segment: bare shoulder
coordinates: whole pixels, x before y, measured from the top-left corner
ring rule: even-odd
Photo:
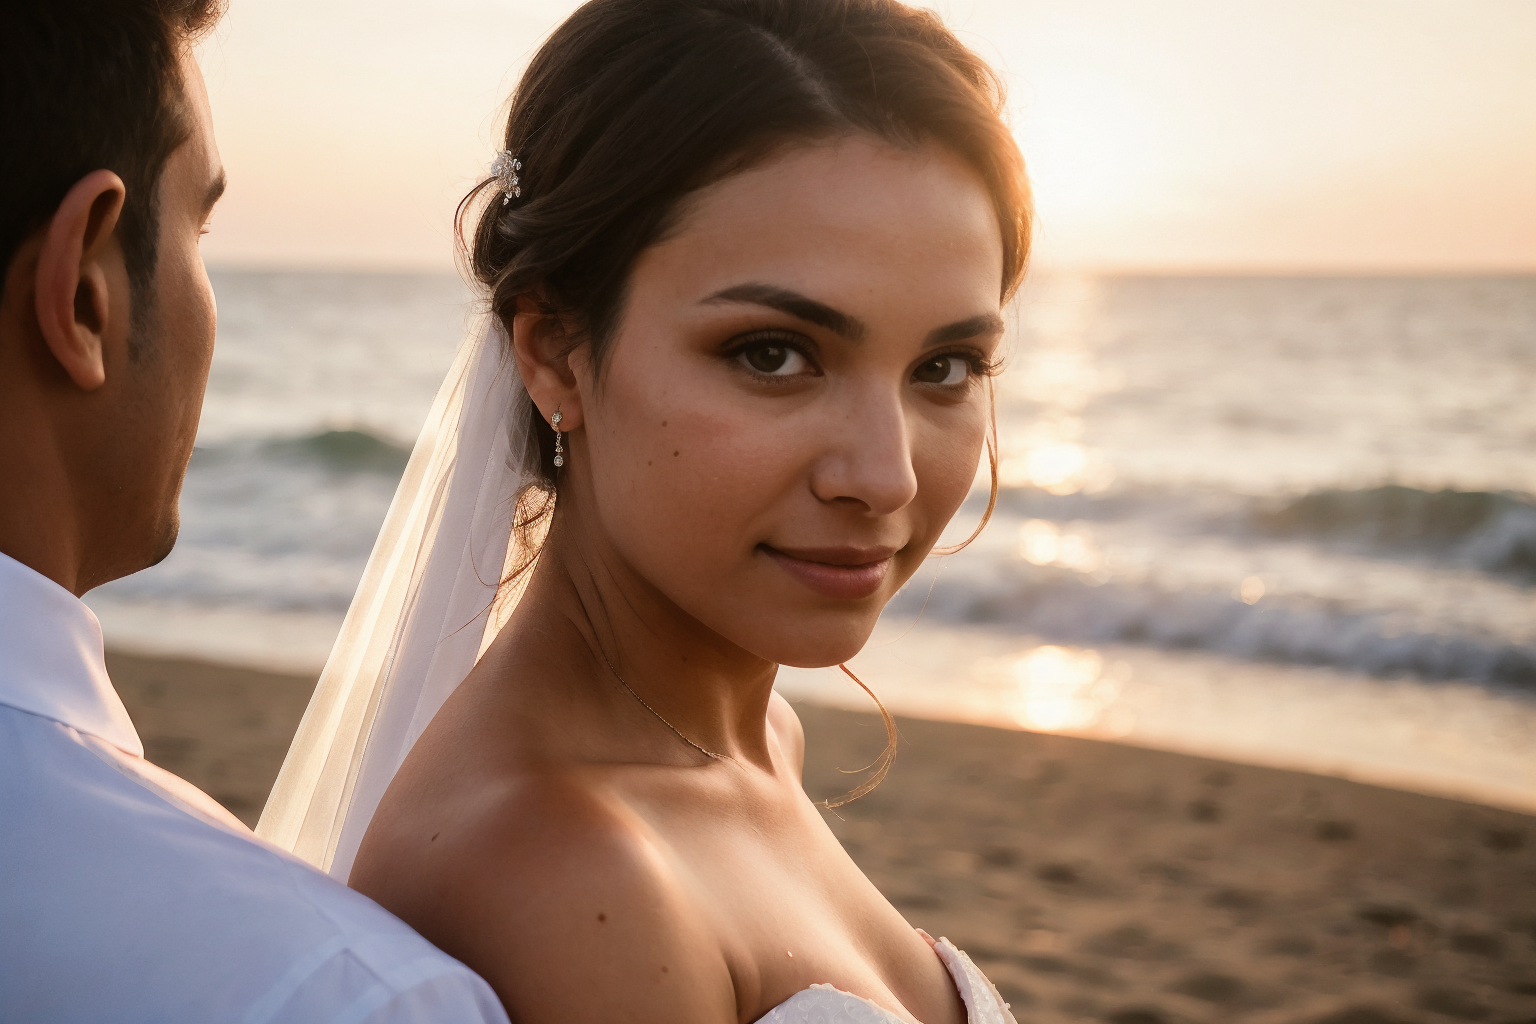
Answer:
[[[382,903],[451,955],[463,961],[491,984],[518,1024],[667,1020],[687,1024],[723,1024],[737,1020],[734,987],[718,941],[705,923],[666,850],[644,822],[619,799],[575,772],[527,773],[506,780],[492,792],[487,787],[432,823],[433,836],[407,836],[393,827],[353,874],[352,885]]]
[[[805,739],[802,723],[790,703],[775,690],[770,697],[767,717],[767,721],[794,768],[797,777],[803,772],[805,749]]]

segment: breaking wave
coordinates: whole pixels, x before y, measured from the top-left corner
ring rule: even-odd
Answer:
[[[1381,608],[1300,593],[1276,594],[1250,605],[1225,589],[1171,586],[1160,577],[1108,577],[1012,557],[973,560],[939,576],[930,593],[925,572],[893,604],[892,611],[996,628],[1065,643],[1116,643],[1211,651],[1242,659],[1326,666],[1384,676],[1470,680],[1536,691],[1536,643],[1530,637],[1417,613],[1410,594],[1401,607]],[[124,596],[275,608],[345,609],[410,452],[389,437],[361,429],[329,429],[292,437],[235,440],[197,449],[183,494],[185,530],[176,550],[158,570],[110,585]],[[1277,543],[1424,567],[1417,588],[1431,587],[1436,564],[1473,569],[1522,586],[1536,585],[1536,498],[1514,493],[1384,487],[1318,490],[1291,497],[1253,497],[1215,489],[1122,487],[1101,495],[1054,496],[1035,489],[1008,489],[1000,496],[998,532],[1031,517],[1055,522],[1128,523],[1151,532],[1163,558],[1178,559],[1186,541],[1219,537],[1244,550]]]
[[[284,463],[313,465],[336,473],[366,472],[397,476],[403,472],[410,455],[410,449],[375,433],[358,429],[329,429],[297,437],[231,441],[195,450],[192,465],[196,467],[210,467],[235,461],[253,459]]]
[[[1421,552],[1473,565],[1483,570],[1515,576],[1528,583],[1536,583],[1536,500],[1511,493],[1450,490],[1428,491],[1404,486],[1390,485],[1358,490],[1317,490],[1280,506],[1255,511],[1252,520],[1257,529],[1270,535],[1350,543],[1384,551]]]
[[[978,587],[974,581],[947,582],[942,575],[931,589],[915,584],[899,597],[895,610],[971,624],[987,625],[1062,643],[1091,644],[1119,643],[1217,652],[1241,659],[1334,667],[1382,676],[1411,676],[1432,680],[1464,679],[1536,690],[1536,647],[1493,635],[1457,635],[1404,627],[1398,615],[1390,611],[1340,609],[1325,601],[1281,600],[1251,606],[1226,594],[1170,590],[1153,584],[1106,583],[1097,586],[1076,573],[1021,564],[990,585]]]
[[[1398,485],[1384,485],[1360,489],[1323,489],[1288,498],[1258,498],[1217,491],[1129,488],[1103,496],[1054,496],[1032,488],[1011,489],[1000,495],[999,508],[1015,514],[1058,520],[1109,521],[1139,519],[1158,522],[1175,531],[1191,535],[1202,533],[1303,541],[1327,547],[1397,558],[1423,558],[1505,576],[1525,585],[1536,585],[1536,497],[1512,492],[1428,490]]]

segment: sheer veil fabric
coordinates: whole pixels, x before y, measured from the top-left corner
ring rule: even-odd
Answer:
[[[339,634],[258,824],[257,834],[345,882],[370,819],[402,761],[442,704],[467,675],[516,604],[519,587],[497,593],[507,567],[523,564],[532,554],[523,544],[538,542],[513,529],[518,499],[537,478],[529,424],[531,401],[516,368],[506,335],[496,316],[484,315],[461,347],[423,427]]]

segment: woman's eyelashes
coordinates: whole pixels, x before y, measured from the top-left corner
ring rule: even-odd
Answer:
[[[814,344],[798,335],[782,332],[765,332],[738,338],[726,351],[727,358],[758,380],[781,382],[823,376]],[[996,371],[994,365],[983,352],[971,348],[926,354],[910,371],[910,381],[925,387],[961,393]]]
[[[736,362],[756,376],[781,379],[819,375],[820,371],[798,339],[783,335],[758,335],[737,345],[730,351]]]
[[[936,353],[925,356],[912,371],[912,380],[917,383],[932,386],[958,389],[973,384],[995,372],[993,366],[981,352],[967,350]]]
[[[942,354],[928,359],[918,365],[913,372],[913,379],[919,383],[946,386],[958,386],[964,384],[970,377],[973,369],[970,362],[954,354]]]

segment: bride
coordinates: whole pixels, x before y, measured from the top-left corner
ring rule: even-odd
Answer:
[[[591,0],[562,25],[536,54],[513,99],[502,157],[464,209],[479,212],[467,261],[488,295],[490,311],[439,394],[340,639],[263,818],[260,833],[341,876],[487,978],[516,1022],[1007,1022],[1013,1017],[965,955],[907,924],[846,855],[799,784],[804,740],[794,712],[772,689],[777,665],[836,666],[861,650],[885,604],[919,567],[968,493],[992,431],[991,392],[1007,301],[1023,274],[1030,216],[1021,159],[1003,122],[997,78],[931,15],[888,0]]]

